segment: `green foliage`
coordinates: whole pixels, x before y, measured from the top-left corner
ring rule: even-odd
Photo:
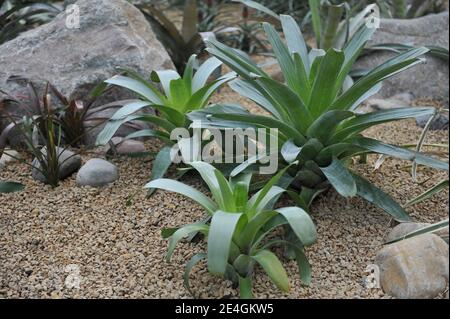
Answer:
[[[405,206],[406,207],[412,206],[422,202],[430,198],[444,190],[449,188],[449,181],[447,180],[436,185],[423,193],[415,198],[409,201]]]
[[[191,123],[185,115],[189,112],[201,109],[207,106],[211,97],[221,86],[235,77],[233,74],[228,74],[208,83],[211,76],[222,64],[217,58],[210,58],[195,70],[197,60],[194,54],[189,60],[182,76],[173,70],[152,71],[150,82],[131,70],[124,70],[128,76],[118,75],[106,81],[106,83],[127,89],[138,95],[140,99],[131,101],[127,103],[113,115],[97,138],[97,145],[106,145],[122,125],[136,121],[142,121],[155,125],[158,129],[146,129],[133,133],[125,138],[129,139],[145,137],[157,138],[170,147],[176,143],[169,138],[172,130],[180,127],[188,129]],[[163,177],[172,162],[167,148],[163,148],[153,164],[152,179]],[[153,107],[157,112],[156,116],[145,112],[147,107]],[[156,84],[160,84],[163,90],[163,94],[157,89]]]
[[[444,0],[415,0],[411,1],[401,0],[379,0],[376,1],[380,8],[381,13],[383,17],[390,18],[409,19],[424,16],[428,14],[440,12],[444,10]]]
[[[173,180],[161,179],[150,182],[145,188],[156,188],[178,193],[188,197],[202,206],[208,212],[211,222],[190,224],[175,230],[166,230],[162,233],[169,237],[169,246],[166,260],[170,261],[178,242],[183,239],[193,234],[200,233],[205,236],[207,243],[207,252],[196,255],[187,264],[185,274],[185,286],[190,292],[189,281],[189,274],[193,267],[202,260],[206,259],[209,272],[232,281],[240,288],[241,298],[252,298],[252,278],[254,274],[254,268],[258,263],[279,289],[288,292],[290,286],[287,274],[281,262],[271,249],[276,246],[286,247],[294,250],[302,282],[308,285],[311,279],[310,266],[306,258],[304,248],[313,244],[317,238],[316,229],[309,215],[299,207],[290,207],[274,209],[274,205],[284,190],[275,185],[284,173],[283,170],[269,181],[264,188],[253,196],[249,198],[249,190],[252,175],[248,174],[243,174],[227,180],[219,170],[204,162],[194,162],[190,164],[198,171],[212,193],[212,199],[191,187]],[[291,239],[278,239],[271,236],[277,229],[283,226],[289,228],[295,236]]]
[[[365,49],[369,52],[376,51],[388,51],[396,53],[402,53],[415,47],[407,44],[397,43],[382,43],[370,46]],[[428,55],[438,58],[448,63],[449,59],[449,50],[445,48],[437,46],[426,46],[429,50]]]
[[[114,108],[121,105],[114,103],[99,106],[93,110],[94,103],[105,93],[106,84],[102,83],[95,87],[84,100],[80,99],[70,99],[66,97],[55,87],[48,82],[49,93],[54,99],[52,105],[52,117],[54,121],[55,128],[61,131],[62,142],[73,147],[80,147],[85,144],[85,138],[88,132],[105,122],[107,119],[96,117],[95,114],[105,110]],[[36,89],[28,90],[29,96],[27,100],[22,99],[20,102],[14,99],[14,103],[19,104],[22,109],[27,111],[30,115],[40,114],[37,111],[40,98]],[[93,121],[96,125],[90,125]]]
[[[19,1],[15,0],[0,0],[0,44],[10,40],[16,37],[21,33],[53,19],[62,9],[59,5],[50,3],[54,1],[29,1],[23,0]]]
[[[370,14],[372,14],[376,7],[374,3],[363,8],[359,5],[352,8],[347,2],[343,2],[337,1],[333,2],[316,0],[309,0],[308,2],[310,11],[308,15],[311,21],[312,27],[316,41],[316,47],[322,49],[326,50],[330,48],[342,49],[365,23]],[[271,18],[279,20],[279,16],[273,11],[259,3],[251,0],[233,0],[242,3],[252,8],[257,10]],[[303,27],[307,21],[303,21]]]
[[[267,52],[268,43],[266,39],[262,35],[261,29],[259,23],[252,22],[247,19],[237,24],[234,28],[233,32],[231,32],[225,36],[221,37],[218,37],[218,39],[230,46],[250,54]]]
[[[429,51],[425,48],[415,48],[398,55],[372,70],[356,82],[348,81],[348,74],[357,58],[375,30],[362,26],[341,51],[336,49],[308,51],[300,29],[294,19],[289,16],[280,16],[287,44],[286,46],[272,25],[265,23],[264,28],[287,83],[281,83],[272,79],[250,59],[235,50],[216,41],[208,41],[208,52],[221,60],[239,75],[240,79],[229,83],[233,90],[259,104],[270,116],[256,115],[246,112],[226,112],[229,107],[222,105],[191,113],[189,118],[203,120],[205,126],[221,128],[233,122],[233,127],[277,128],[279,132],[279,158],[285,159],[280,165],[298,163],[289,169],[290,184],[296,187],[290,194],[300,207],[307,209],[314,198],[330,185],[341,195],[348,197],[356,194],[373,203],[386,211],[399,221],[408,221],[409,217],[402,207],[382,191],[364,179],[354,174],[347,168],[349,160],[353,157],[373,153],[384,154],[442,170],[448,170],[448,164],[412,151],[362,136],[366,129],[383,123],[435,113],[433,107],[404,108],[379,111],[366,114],[359,114],[355,111],[362,102],[380,90],[382,81],[423,61],[421,56]],[[245,170],[246,165],[240,165],[239,171]]]
[[[105,92],[106,84],[101,83],[93,89],[85,100],[77,99],[70,99],[61,94],[61,92],[51,84],[49,85],[51,93],[55,96],[59,105],[54,107],[55,119],[55,123],[62,131],[64,143],[74,147],[79,147],[84,144],[87,133],[94,128],[104,123],[107,119],[94,116],[101,111],[103,111],[117,107],[115,103],[99,106],[93,110],[93,105]],[[89,125],[93,122],[98,123],[95,125]],[[37,96],[33,99],[36,100]]]
[[[204,46],[203,38],[198,29],[198,12],[196,0],[185,0],[182,27],[180,31],[171,19],[160,9],[152,3],[145,3],[137,6],[142,12],[147,19],[154,28],[156,32],[155,33],[160,41],[164,45],[177,69],[180,73],[184,72],[187,63],[191,55],[200,53]]]
[[[32,99],[31,104],[32,112],[28,115],[20,119],[9,113],[4,107],[0,108],[0,115],[8,119],[11,123],[0,133],[0,153],[2,153],[6,145],[7,137],[13,129],[22,137],[26,146],[26,151],[39,162],[40,167],[35,167],[45,178],[47,183],[53,187],[57,187],[59,183],[59,168],[61,164],[59,160],[62,152],[57,150],[61,144],[62,133],[61,128],[56,125],[57,121],[56,109],[51,104],[49,91],[50,89],[48,83],[41,99]],[[38,97],[33,84],[29,83],[28,88],[30,97]],[[9,102],[26,109],[29,105],[24,106],[22,102],[10,97]]]
[[[24,189],[24,185],[14,182],[10,182],[0,181],[0,194],[3,193],[9,193],[16,192],[20,191]]]

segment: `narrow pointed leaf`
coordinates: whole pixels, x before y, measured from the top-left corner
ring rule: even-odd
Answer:
[[[412,67],[417,64],[423,61],[419,58],[430,50],[422,47],[410,50],[391,59],[379,66],[375,68],[355,83],[354,86],[347,91],[334,102],[332,108],[335,109],[348,110],[354,107],[355,102],[359,101],[362,96],[382,81],[399,73],[400,72]]]
[[[308,108],[315,119],[318,117],[331,106],[335,98],[334,94],[336,83],[335,75],[339,73],[345,58],[343,52],[330,49],[322,59],[317,74],[315,78],[309,103],[308,104]]]
[[[311,9],[311,15],[313,27],[313,29],[316,39],[316,43],[319,48],[321,41],[322,30],[322,26],[320,14],[320,1],[318,0],[308,0],[310,11]]]
[[[286,39],[288,47],[291,53],[298,53],[301,61],[307,74],[309,74],[310,67],[310,63],[309,59],[307,46],[300,28],[294,18],[288,15],[282,15],[280,16],[283,29]]]
[[[254,297],[252,291],[252,280],[250,277],[242,278],[244,277],[239,277],[239,283],[240,299],[244,299],[242,300],[249,299],[253,299]]]
[[[184,275],[184,285],[191,295],[194,296],[190,286],[190,274],[193,268],[199,263],[207,258],[207,255],[203,253],[199,253],[199,254],[194,255],[186,265]]]
[[[233,195],[233,192],[228,182],[223,175],[219,170],[215,170],[214,172],[221,192],[224,200],[224,209],[229,212],[235,212],[236,210],[235,199]]]
[[[265,97],[260,91],[258,91],[254,84],[254,81],[252,82],[240,80],[236,80],[229,83],[230,88],[242,96],[250,99],[261,106],[263,108],[278,119],[282,118],[280,113],[270,100]]]
[[[313,244],[317,241],[317,233],[316,228],[311,218],[307,212],[302,209],[298,207],[287,207],[285,208],[274,210],[284,217],[299,240],[302,242],[303,246],[309,246]]]
[[[352,175],[342,163],[341,161],[334,157],[332,164],[328,167],[320,168],[335,189],[339,194],[345,197],[354,197],[357,193],[357,187],[355,181],[352,176]]]
[[[144,188],[150,189],[155,188],[164,190],[180,194],[187,197],[196,202],[206,209],[209,213],[211,215],[217,210],[217,206],[212,200],[202,193],[194,188],[190,186],[184,184],[180,182],[168,179],[160,179],[149,182]]]
[[[156,180],[161,178],[165,175],[172,164],[171,155],[171,147],[165,147],[160,150],[155,159],[153,162],[151,174],[150,180]],[[155,189],[149,189],[149,196],[153,193]]]
[[[432,197],[436,194],[444,190],[445,189],[449,188],[449,181],[447,180],[440,183],[423,193],[417,197],[411,200],[406,204],[404,206],[405,208],[411,206],[416,205],[416,204],[424,201]]]
[[[267,250],[263,250],[258,252],[251,257],[259,264],[260,264],[269,277],[275,284],[278,288],[287,293],[290,289],[289,279],[285,270],[283,266],[276,255],[271,252]]]
[[[242,216],[240,213],[229,213],[221,211],[217,211],[213,216],[208,238],[208,269],[212,274],[223,275],[225,274],[228,262],[230,252],[231,242],[237,226]]]
[[[414,161],[418,164],[437,169],[448,171],[449,169],[449,163],[438,160],[433,158],[407,149],[392,145],[388,144],[372,139],[362,137],[356,138],[350,141],[352,144],[360,147],[374,153],[382,154],[409,161]]]
[[[310,112],[306,106],[296,93],[292,91],[293,90],[279,82],[269,78],[261,78],[256,81],[261,84],[268,94],[272,97],[273,105],[277,104],[280,106],[276,109],[282,114],[288,114],[289,116],[283,119],[288,123],[292,123],[300,133],[305,134],[308,127],[312,121],[312,118]]]
[[[193,78],[192,85],[192,92],[196,92],[205,86],[209,78],[214,72],[214,71],[222,65],[222,62],[218,59],[213,57],[205,61],[200,67],[195,74]]]
[[[353,173],[353,177],[356,183],[358,191],[358,195],[386,212],[390,215],[396,220],[400,222],[410,222],[412,219],[402,207],[390,196],[363,178]]]
[[[185,113],[187,107],[186,103],[190,98],[190,90],[191,89],[186,86],[186,82],[182,79],[178,79],[176,80],[172,80],[170,83],[170,102],[173,108],[177,110],[177,111],[181,113]]]
[[[276,13],[265,6],[255,1],[249,0],[231,0],[234,2],[239,2],[251,8],[255,9],[264,13],[278,20],[279,20],[279,16]]]
[[[0,194],[3,193],[11,193],[20,191],[24,189],[25,187],[24,185],[19,183],[13,182],[8,182],[0,181]]]
[[[167,132],[158,131],[150,129],[143,129],[145,130],[141,130],[131,133],[124,138],[126,139],[130,139],[145,138],[152,137],[157,138],[169,144],[173,144],[174,142],[170,140],[170,136]]]
[[[301,92],[305,84],[301,82],[297,76],[295,64],[291,54],[281,39],[279,34],[271,24],[263,23],[264,29],[271,44],[275,55],[281,68],[283,74],[288,86],[292,91],[297,92]],[[304,105],[308,101],[303,101],[302,101]],[[305,80],[306,76],[302,79]]]
[[[169,245],[166,257],[166,262],[170,262],[175,249],[178,242],[185,238],[187,238],[190,234],[200,232],[206,235],[208,234],[209,227],[205,225],[197,224],[191,224],[179,229],[170,237],[169,241]]]
[[[343,121],[353,116],[354,114],[353,112],[345,111],[328,111],[320,116],[308,129],[307,136],[319,139],[324,145],[328,142],[334,131],[337,126]]]
[[[347,137],[361,132],[373,126],[388,122],[411,118],[416,118],[422,116],[433,115],[435,108],[431,107],[408,107],[406,108],[398,108],[378,111],[360,115],[355,114],[355,117],[350,119],[341,125],[337,130],[335,134],[332,138],[332,141],[340,141]]]
[[[166,95],[170,100],[171,98],[171,82],[175,80],[177,80],[181,78],[179,74],[176,71],[172,70],[162,70],[160,71],[153,71],[151,75],[152,80],[156,82],[161,83],[161,85]]]
[[[385,244],[392,244],[396,242],[414,237],[424,234],[430,233],[434,233],[441,230],[448,229],[449,225],[449,221],[448,219],[443,221],[432,225],[424,227],[420,229],[407,234],[406,235],[388,242]]]
[[[106,83],[116,85],[130,90],[143,97],[152,103],[160,105],[165,104],[160,94],[156,89],[149,86],[149,85],[132,78],[121,76],[115,76],[105,81]]]

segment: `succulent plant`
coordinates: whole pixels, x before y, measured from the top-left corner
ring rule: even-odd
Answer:
[[[277,128],[279,132],[278,138],[280,142],[279,157],[282,165],[296,163],[288,171],[289,177],[285,186],[293,186],[289,193],[303,209],[307,210],[315,197],[332,185],[341,196],[349,197],[358,195],[380,207],[400,221],[410,220],[406,211],[388,195],[348,168],[349,160],[356,156],[363,156],[373,153],[384,154],[442,170],[448,170],[448,163],[412,151],[363,136],[365,129],[384,123],[424,115],[432,115],[436,110],[432,107],[413,107],[393,109],[361,114],[356,112],[361,103],[379,91],[383,80],[422,62],[422,56],[428,52],[427,48],[414,48],[398,55],[372,70],[356,82],[349,79],[348,74],[366,43],[375,31],[363,25],[341,51],[332,48],[327,51],[313,49],[309,53],[300,29],[291,16],[280,16],[287,44],[286,46],[272,25],[265,23],[264,27],[287,83],[281,83],[273,79],[245,55],[216,41],[208,41],[208,52],[221,60],[239,75],[240,79],[231,82],[230,86],[238,93],[252,100],[268,112],[270,116],[253,114],[243,109],[236,111],[236,107],[224,104],[213,106],[207,109],[191,113],[189,118],[202,121],[204,127],[248,127]],[[253,163],[248,161],[237,167],[232,174],[241,173]]]
[[[182,76],[173,70],[154,71],[151,75],[151,81],[146,80],[138,74],[130,70],[125,71],[130,76],[118,75],[106,81],[106,83],[127,89],[138,95],[141,99],[130,101],[113,115],[97,138],[97,145],[104,145],[108,143],[122,125],[136,121],[142,121],[155,125],[158,129],[146,129],[138,131],[126,137],[128,139],[148,137],[157,138],[167,145],[161,149],[154,162],[151,179],[163,177],[171,164],[170,149],[177,142],[170,139],[171,131],[177,128],[189,128],[191,123],[186,116],[188,112],[206,107],[211,97],[221,86],[236,77],[232,72],[209,82],[210,77],[222,64],[217,58],[211,58],[206,61],[196,70],[197,58],[193,54],[189,60]],[[146,113],[140,114],[138,113],[148,107],[154,108],[159,113],[155,115]],[[161,84],[164,94],[159,92],[156,84]]]
[[[195,255],[187,264],[184,278],[186,288],[190,290],[189,275],[193,267],[202,260],[207,260],[209,272],[232,281],[240,288],[240,298],[252,298],[252,278],[255,273],[254,269],[257,264],[261,266],[278,288],[287,292],[290,286],[287,274],[280,260],[270,249],[276,246],[288,247],[294,251],[294,256],[298,265],[301,279],[304,284],[309,284],[311,280],[310,266],[305,253],[305,247],[311,245],[316,241],[317,235],[315,227],[309,215],[302,209],[297,207],[273,208],[279,197],[285,190],[275,185],[284,172],[282,171],[266,183],[265,187],[253,196],[249,197],[251,174],[243,174],[227,180],[219,170],[204,162],[195,162],[190,163],[200,174],[212,193],[212,200],[192,187],[173,180],[161,179],[150,182],[145,188],[156,188],[181,194],[200,204],[208,213],[209,217],[208,222],[191,224],[177,229],[164,230],[162,235],[170,240],[166,260],[170,261],[177,244],[181,240],[194,234],[200,233],[205,236],[207,243],[207,252]],[[282,239],[270,236],[274,231],[283,226],[290,228],[294,235],[291,239]]]

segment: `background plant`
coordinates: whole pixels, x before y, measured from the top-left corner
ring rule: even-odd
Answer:
[[[150,82],[131,70],[126,71],[127,76],[120,75],[107,80],[106,83],[122,87],[132,91],[138,95],[140,99],[126,104],[113,115],[97,138],[97,145],[104,145],[110,141],[121,125],[135,121],[142,121],[155,125],[157,129],[144,129],[128,135],[127,139],[147,137],[157,138],[167,144],[156,157],[153,166],[151,177],[153,179],[163,177],[171,164],[170,149],[177,142],[170,139],[171,132],[177,128],[189,128],[191,123],[185,115],[189,112],[206,107],[211,97],[218,89],[223,84],[235,77],[230,73],[208,83],[211,76],[222,64],[218,59],[214,58],[209,59],[196,69],[197,60],[194,54],[189,60],[182,76],[174,70],[152,71]],[[140,114],[137,113],[150,106],[156,110],[156,115],[146,113]],[[164,94],[160,93],[155,84],[159,83],[162,87]]]
[[[352,6],[347,1],[332,1],[308,0],[309,9],[309,13],[304,19],[300,19],[299,25],[304,28],[308,23],[312,23],[312,28],[316,42],[316,48],[324,49],[328,49],[332,47],[338,49],[342,49],[345,45],[354,35],[362,25],[366,23],[368,17],[373,13],[376,8],[376,4],[371,4],[364,7],[360,4]],[[255,9],[269,17],[274,19],[279,20],[279,15],[258,2],[250,0],[232,0],[241,3],[251,8]],[[274,25],[279,25],[280,21],[271,21]]]
[[[0,153],[4,150],[8,136],[12,130],[22,138],[26,147],[25,150],[39,162],[39,166],[26,163],[37,170],[45,177],[46,183],[53,187],[57,187],[59,183],[59,169],[62,164],[59,159],[65,149],[60,148],[62,133],[61,128],[55,125],[57,121],[55,110],[52,106],[49,91],[49,83],[47,85],[41,100],[34,100],[32,105],[34,109],[34,113],[19,120],[18,120],[3,107],[0,112],[3,116],[10,120],[10,124],[4,129],[0,135]],[[36,90],[30,82],[28,88],[30,96],[37,96]],[[21,102],[10,97],[9,102],[16,103],[20,108]],[[25,163],[27,162],[19,158],[14,158]],[[7,94],[5,91],[1,93]]]
[[[364,137],[362,133],[367,129],[378,124],[435,113],[433,107],[420,107],[393,109],[361,114],[354,112],[362,102],[379,91],[383,80],[422,62],[422,56],[429,51],[425,48],[415,48],[399,55],[378,66],[354,83],[348,79],[349,71],[375,30],[362,26],[341,51],[332,48],[327,51],[313,49],[309,53],[300,29],[291,16],[281,16],[287,47],[272,25],[264,24],[264,28],[287,83],[281,83],[271,78],[252,61],[235,50],[215,41],[209,41],[207,50],[236,72],[242,78],[229,83],[233,90],[255,102],[272,116],[250,114],[245,110],[234,106],[218,105],[191,114],[190,119],[202,119],[207,127],[270,127],[279,129],[280,158],[284,159],[284,163],[299,162],[288,170],[289,176],[283,183],[293,186],[289,193],[301,208],[307,210],[315,197],[331,185],[344,197],[360,196],[386,211],[399,221],[406,221],[410,219],[404,209],[385,193],[348,169],[348,163],[354,157],[373,153],[384,154],[442,170],[448,170],[448,164],[430,157],[373,139]],[[235,169],[232,175],[249,168],[253,161],[249,160]]]
[[[184,277],[186,286],[190,292],[189,281],[189,275],[193,267],[199,262],[206,258],[209,272],[232,281],[235,285],[240,287],[240,298],[252,298],[252,279],[256,264],[260,265],[279,289],[288,292],[290,287],[288,276],[279,259],[270,249],[276,246],[288,247],[294,250],[302,282],[309,285],[311,278],[310,267],[305,254],[304,248],[314,243],[317,238],[315,226],[307,213],[299,207],[289,207],[277,209],[273,209],[274,203],[285,190],[275,185],[284,172],[282,171],[270,180],[263,189],[249,199],[249,191],[252,174],[244,174],[227,180],[219,170],[204,162],[195,162],[191,164],[200,174],[212,193],[213,199],[210,199],[196,189],[176,181],[165,179],[156,180],[149,183],[145,188],[157,188],[181,194],[197,202],[207,211],[211,219],[210,223],[196,223],[177,229],[163,230],[163,236],[170,239],[166,260],[170,261],[177,244],[180,240],[193,234],[200,233],[205,236],[207,243],[207,252],[195,255],[187,264]],[[270,237],[278,228],[284,226],[289,227],[296,236],[291,239],[281,239]]]
[[[58,14],[62,11],[62,7],[59,5],[51,2],[55,1],[48,1],[4,0],[0,0],[0,44],[10,40],[16,37],[21,33],[42,24],[50,21]]]
[[[181,30],[179,30],[175,24],[164,12],[155,5],[151,3],[145,3],[137,6],[152,25],[158,38],[165,47],[177,69],[181,73],[183,72],[189,59],[192,54],[199,54],[204,47],[203,38],[198,29],[198,9],[196,0],[186,0],[183,13],[183,20]]]
[[[107,93],[107,83],[100,83],[89,93],[85,99],[76,99],[68,98],[61,93],[57,88],[50,84],[50,90],[53,96],[55,96],[58,104],[55,108],[56,125],[61,128],[65,144],[78,148],[85,145],[87,134],[94,129],[106,122],[110,118],[100,117],[97,114],[107,110],[116,108],[124,105],[117,102],[94,106],[100,97]]]
[[[377,2],[380,7],[380,11],[384,17],[391,18],[408,19],[420,17],[429,14],[434,13],[438,13],[444,10],[444,1],[440,0],[415,0],[411,1],[403,0],[378,0]]]

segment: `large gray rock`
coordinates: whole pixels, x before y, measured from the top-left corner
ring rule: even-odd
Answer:
[[[438,46],[449,49],[449,11],[442,13],[409,20],[391,19],[382,19],[380,28],[375,34],[369,45],[385,43],[404,43],[416,46]],[[407,71],[401,73],[385,81],[381,93],[381,97],[389,97],[399,93],[410,92],[416,97],[442,98],[448,102],[449,94],[449,66],[447,62],[428,55],[426,64],[418,65]],[[356,68],[372,68],[379,65],[394,55],[394,53],[384,52],[376,52],[364,57],[357,62]]]
[[[386,246],[377,254],[376,263],[380,268],[380,280],[383,290],[388,294],[396,298],[405,299],[430,299],[435,298],[445,291],[448,284],[449,276],[449,249],[447,243],[439,237],[433,234],[426,234],[405,240]]]
[[[77,175],[76,181],[77,185],[82,186],[102,187],[114,182],[119,178],[119,175],[117,167],[111,163],[107,161],[102,159],[95,158],[88,161],[79,171]]]
[[[124,67],[132,69],[144,74],[149,74],[153,70],[174,68],[170,58],[141,12],[125,0],[80,0],[75,3],[79,7],[80,29],[71,29],[66,26],[66,21],[68,17],[64,12],[57,16],[52,22],[22,34],[17,38],[0,46],[0,87],[22,101],[26,101],[30,98],[25,87],[26,82],[20,78],[29,79],[40,86],[41,93],[44,83],[48,80],[67,97],[79,99],[85,99],[87,94],[99,83],[118,73],[116,67]],[[128,91],[116,88],[107,94],[98,104],[132,97]],[[23,115],[26,110],[14,108],[11,104],[7,109],[14,113]],[[101,116],[110,116],[113,111],[108,111],[106,115],[104,111]],[[5,97],[0,94],[0,101]]]
[[[59,176],[60,180],[67,178],[80,168],[82,161],[81,156],[80,156],[69,150],[62,148],[57,148],[57,152],[59,155],[58,162],[59,160]],[[34,179],[44,183],[46,182],[45,176],[40,172],[41,166],[40,162],[35,158],[32,163],[32,175]],[[41,151],[43,155],[47,153],[46,146]]]

